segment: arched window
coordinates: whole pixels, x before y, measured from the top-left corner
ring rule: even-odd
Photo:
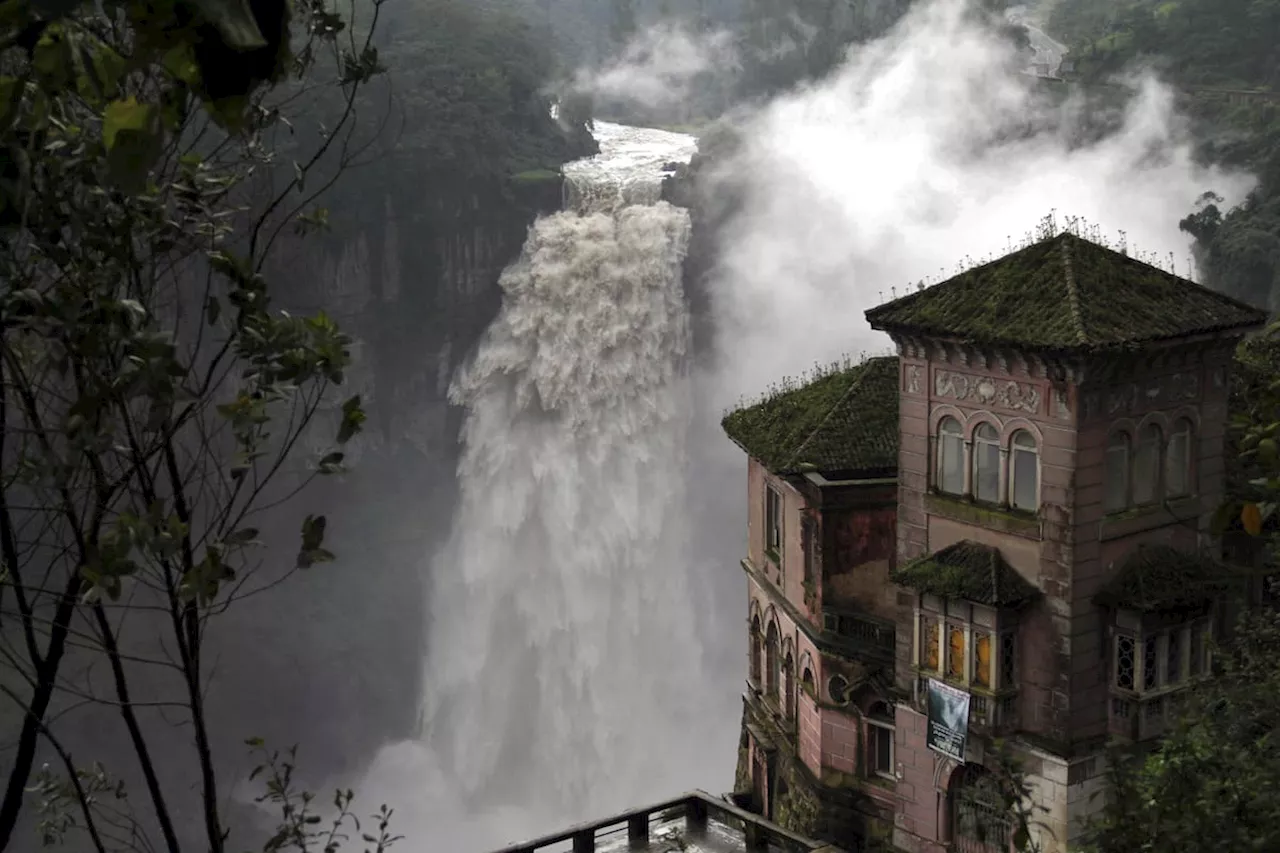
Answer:
[[[758,614],[752,617],[750,632],[750,681],[759,688],[761,681],[761,669],[762,643],[760,618]]]
[[[941,421],[939,426],[936,449],[937,457],[937,487],[943,492],[958,495],[963,494],[964,484],[964,445],[961,425],[956,419],[948,417]]]
[[[1034,438],[1028,431],[1022,430],[1014,433],[1011,443],[1010,476],[1010,504],[1017,509],[1027,511],[1034,511],[1038,508],[1039,498],[1039,471],[1037,445]]]
[[[894,741],[895,723],[892,711],[888,705],[882,702],[876,702],[871,708],[867,716],[867,770],[869,774],[894,779]]]
[[[981,423],[975,431],[973,441],[973,493],[977,500],[990,503],[998,503],[1000,499],[999,488],[1000,451],[998,430],[989,423]]]
[[[765,641],[766,694],[776,699],[779,693],[780,681],[779,635],[776,623],[771,621],[767,629]]]
[[[1165,475],[1166,496],[1171,497],[1180,497],[1191,493],[1191,461],[1192,423],[1186,419],[1180,419],[1175,424],[1169,440],[1166,458]]]
[[[785,717],[792,719],[795,715],[795,669],[793,656],[788,652],[783,663],[784,689],[785,694],[783,700]]]
[[[816,688],[814,676],[811,668],[806,666],[802,672],[801,681],[802,688],[810,697],[816,697]]]
[[[980,765],[966,764],[956,770],[949,792],[952,816],[952,848],[959,853],[1006,853],[1010,848],[1012,817],[1005,805],[1006,801],[994,776]]]
[[[1154,503],[1160,494],[1159,485],[1161,470],[1161,456],[1163,437],[1160,427],[1155,424],[1150,424],[1140,432],[1134,456],[1132,491],[1134,503],[1139,506]]]
[[[1116,432],[1110,436],[1106,452],[1105,467],[1105,507],[1108,512],[1122,511],[1127,508],[1129,499],[1130,454],[1131,445],[1128,433]]]

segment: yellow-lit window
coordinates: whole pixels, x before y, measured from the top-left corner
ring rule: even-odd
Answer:
[[[973,676],[972,681],[974,685],[988,689],[992,688],[992,639],[990,633],[975,632],[973,642]]]
[[[923,644],[922,664],[926,669],[936,672],[941,671],[940,660],[940,632],[937,620],[926,616],[922,618],[923,624],[922,638]]]
[[[965,640],[963,627],[955,625],[948,625],[948,647],[947,676],[952,678],[963,679],[965,671]]]

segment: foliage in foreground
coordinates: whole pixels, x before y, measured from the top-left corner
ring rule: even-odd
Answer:
[[[78,804],[92,849],[226,850],[228,837],[206,704],[212,668],[208,624],[235,601],[283,579],[260,568],[262,518],[319,476],[341,471],[344,446],[365,420],[359,398],[332,399],[349,363],[348,338],[323,314],[303,318],[275,310],[263,269],[283,229],[312,230],[325,222],[316,200],[356,159],[357,94],[383,71],[372,41],[379,3],[365,4],[358,33],[354,13],[314,0],[289,11],[282,3],[229,4],[177,1],[157,4],[0,4],[0,378],[0,709],[17,720],[0,800],[0,850],[28,847],[15,833],[31,790]],[[137,766],[112,770],[138,778],[145,794],[104,813],[115,783],[100,769],[86,773],[69,752],[67,710],[95,708],[103,732],[112,719]],[[325,518],[307,516],[293,568],[304,569],[334,558],[324,547]],[[318,459],[301,459],[303,440],[324,431],[330,447]],[[290,115],[316,118],[319,128],[294,140]],[[163,773],[176,765],[195,791],[164,784]],[[57,770],[36,770],[41,754]]]

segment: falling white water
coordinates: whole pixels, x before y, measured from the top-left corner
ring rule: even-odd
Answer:
[[[698,786],[725,788],[731,776],[737,720],[708,716],[695,625],[700,605],[690,598],[685,447],[692,405],[685,363],[691,335],[680,270],[690,231],[689,213],[658,200],[665,166],[690,160],[697,143],[689,136],[599,123],[600,156],[567,166],[569,210],[542,218],[532,227],[521,258],[502,275],[503,305],[470,364],[455,378],[450,397],[467,411],[459,473],[461,499],[451,540],[432,564],[421,734],[417,742],[386,747],[365,780],[375,795],[409,810],[408,839],[450,840],[462,851],[479,851]]]

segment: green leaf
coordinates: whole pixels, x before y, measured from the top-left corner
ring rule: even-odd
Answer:
[[[339,451],[335,451],[328,454],[321,459],[319,463],[319,473],[326,474],[340,473],[343,469],[342,464],[345,454]]]
[[[131,97],[108,104],[103,115],[103,139],[108,152],[108,168],[111,179],[119,188],[128,193],[135,194],[145,189],[147,175],[162,151],[163,141],[159,108],[152,104],[144,104]]]
[[[226,538],[225,543],[229,545],[241,545],[248,544],[256,540],[260,532],[255,528],[243,528],[233,532]]]
[[[366,415],[361,408],[361,395],[356,395],[345,401],[342,407],[342,418],[337,437],[338,444],[344,444],[360,432],[366,419]]]
[[[131,96],[125,99],[113,101],[103,110],[103,139],[105,147],[110,151],[119,144],[119,134],[123,131],[131,131],[144,134],[158,132],[159,120],[159,110],[155,105],[139,103],[135,97]]]

